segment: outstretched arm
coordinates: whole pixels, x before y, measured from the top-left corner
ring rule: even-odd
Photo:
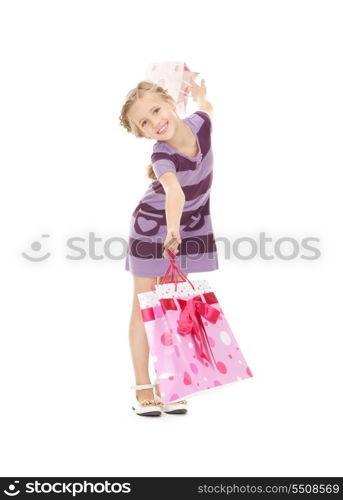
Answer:
[[[178,247],[181,242],[180,231],[180,222],[185,202],[185,195],[175,173],[171,172],[166,172],[160,176],[159,179],[164,189],[166,195],[165,204],[165,208],[167,227],[167,234],[164,243],[163,257],[168,259],[169,257],[166,250],[169,249],[175,254],[179,252]]]
[[[199,110],[202,110],[208,112],[212,117],[213,111],[213,107],[211,103],[206,99],[206,88],[204,79],[201,80],[201,85],[199,86],[192,78],[190,87],[193,100],[198,103],[199,107]]]

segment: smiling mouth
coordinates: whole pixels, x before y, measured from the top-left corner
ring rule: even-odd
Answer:
[[[167,123],[162,126],[164,127],[161,127],[157,133],[159,135],[163,135],[166,131],[168,127],[168,123],[170,122],[165,122]]]

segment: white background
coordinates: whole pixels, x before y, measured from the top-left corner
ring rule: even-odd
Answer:
[[[342,475],[342,409],[342,241],[341,228],[342,112],[342,2],[329,1],[169,1],[33,1],[2,1],[0,14],[1,78],[1,345],[1,475],[20,476],[327,476]],[[210,199],[215,237],[259,239],[260,232],[271,238],[266,252],[275,256],[274,245],[279,238],[291,237],[300,243],[299,255],[293,260],[224,258],[223,247],[218,243],[220,269],[212,273],[192,275],[194,279],[207,278],[215,291],[254,377],[188,400],[189,414],[149,418],[137,417],[131,408],[134,378],[128,341],[128,324],[132,300],[132,275],[124,270],[124,259],[114,260],[103,255],[104,242],[111,237],[127,238],[131,213],[150,183],[144,172],[150,160],[152,142],[132,136],[119,126],[118,116],[126,93],[143,78],[147,62],[184,61],[205,80],[213,110],[214,180]],[[319,238],[320,259],[305,261],[301,239]],[[84,237],[85,259],[72,260],[66,255],[76,255],[65,245],[69,237]],[[90,258],[87,248],[91,232],[101,239],[95,246],[100,259]],[[30,262],[21,253],[34,255],[52,252],[44,262]],[[29,249],[34,240],[42,243],[41,253]],[[187,114],[198,109],[190,99]],[[292,253],[292,247],[283,246],[283,254]],[[121,251],[113,245],[113,254]]]

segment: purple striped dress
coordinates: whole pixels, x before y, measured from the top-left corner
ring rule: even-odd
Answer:
[[[203,111],[197,111],[183,120],[191,129],[196,138],[198,146],[198,154],[194,157],[190,157],[178,151],[163,141],[158,141],[154,144],[151,162],[157,179],[162,174],[168,171],[175,173],[185,195],[185,203],[180,222],[180,230],[181,242],[178,248],[179,252],[176,256],[176,265],[186,273],[210,271],[218,269],[218,260],[210,213],[210,192],[213,174],[213,156],[211,142],[212,123],[210,115]],[[150,185],[132,214],[125,266],[125,270],[130,271],[134,276],[149,277],[163,276],[169,264],[169,260],[163,257],[164,246],[163,245],[167,232],[165,209],[165,194],[162,184],[155,179]]]

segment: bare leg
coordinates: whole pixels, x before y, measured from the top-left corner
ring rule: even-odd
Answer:
[[[149,346],[140,309],[137,293],[145,292],[151,290],[152,285],[156,284],[156,278],[141,277],[133,276],[134,280],[134,292],[131,317],[130,316],[129,333],[129,339],[133,364],[135,373],[136,385],[147,384],[151,384],[149,373]],[[145,399],[153,399],[153,389],[145,389],[143,390],[136,391],[136,396],[139,401],[143,401]]]
[[[160,391],[159,389],[159,385],[156,385],[155,388],[156,394],[161,397]],[[163,277],[157,277],[157,284],[160,284],[161,278]],[[170,275],[167,279],[167,280],[171,280],[172,279]],[[189,273],[184,273],[187,278],[188,274]]]

